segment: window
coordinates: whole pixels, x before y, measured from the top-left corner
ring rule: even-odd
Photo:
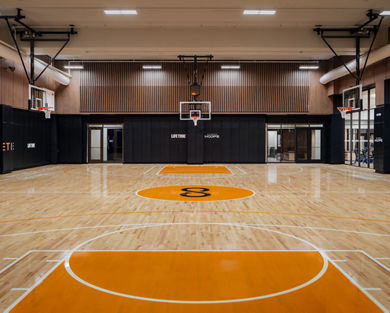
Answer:
[[[363,90],[362,97],[362,111],[347,112],[345,120],[344,140],[345,158],[345,164],[349,164],[355,166],[366,167],[373,168],[374,164],[374,111],[376,106],[375,101],[375,88],[367,88]]]

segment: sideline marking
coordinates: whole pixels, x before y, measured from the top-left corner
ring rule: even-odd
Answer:
[[[279,215],[294,216],[316,217],[321,218],[347,219],[354,220],[358,220],[370,222],[390,223],[390,220],[386,220],[366,218],[354,217],[338,216],[326,215],[310,213],[301,213],[279,212],[255,211],[233,211],[211,210],[163,210],[161,211],[137,211],[115,212],[107,212],[84,214],[74,214],[54,216],[24,218],[8,220],[4,220],[0,221],[0,224],[18,222],[52,219],[62,218],[77,217],[97,216],[112,215],[139,214],[160,213],[158,214],[173,213],[209,213],[250,214]],[[219,200],[222,201],[227,201],[225,200]]]
[[[259,227],[239,225],[239,227],[256,229],[275,233],[295,239],[304,243],[312,247],[320,254],[323,259],[323,266],[320,272],[310,280],[302,284],[292,288],[279,292],[261,296],[255,297],[237,299],[206,301],[189,301],[175,300],[161,299],[142,297],[116,292],[94,285],[82,279],[73,272],[69,264],[70,258],[74,252],[78,252],[81,247],[95,240],[114,234],[129,230],[153,227],[185,225],[215,225],[215,223],[162,223],[158,225],[148,226],[141,226],[124,229],[111,232],[100,235],[83,242],[70,251],[66,257],[64,263],[66,271],[76,280],[80,283],[99,291],[127,298],[155,302],[190,304],[215,304],[239,302],[243,302],[263,299],[277,296],[292,292],[303,288],[313,283],[323,276],[327,270],[328,266],[328,258],[325,252],[316,247],[315,245],[304,239],[278,231]],[[237,226],[231,223],[219,223],[216,225],[231,226]]]
[[[51,229],[38,231],[26,232],[18,233],[4,234],[0,235],[0,237],[8,237],[26,235],[31,235],[35,234],[62,231],[67,231],[88,229],[109,228],[121,227],[128,226],[151,225],[160,223],[147,223],[145,224],[129,223],[126,224],[114,224],[89,226],[85,226],[66,228]],[[284,224],[259,224],[245,224],[243,225],[258,226],[267,227],[286,228],[309,229],[313,230],[328,231],[342,232],[359,234],[366,235],[382,237],[390,237],[390,234],[373,233],[367,232],[363,232],[352,230],[337,229],[312,226],[282,225]],[[390,258],[376,258],[377,260],[384,259],[390,259]],[[350,249],[345,251],[351,251]]]

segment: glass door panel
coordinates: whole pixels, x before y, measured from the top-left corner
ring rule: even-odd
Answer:
[[[102,129],[100,128],[90,128],[89,131],[89,162],[102,162]]]
[[[321,130],[319,129],[312,129],[311,132],[311,160],[321,160]]]
[[[281,135],[280,130],[268,130],[267,135],[268,148],[267,149],[267,161],[270,162],[281,162]]]
[[[286,162],[294,162],[295,160],[296,146],[296,133],[295,129],[282,129],[282,139],[281,146],[282,160]]]

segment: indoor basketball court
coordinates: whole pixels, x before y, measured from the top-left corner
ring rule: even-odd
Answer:
[[[0,254],[0,311],[8,313],[96,312],[223,313],[237,312],[308,313],[369,313],[390,311],[390,84],[390,5],[385,1],[264,1],[260,4],[249,1],[200,1],[152,0],[137,2],[68,1],[64,3],[40,0],[1,1],[0,8]]]

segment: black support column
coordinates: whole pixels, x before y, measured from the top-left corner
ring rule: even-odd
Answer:
[[[194,127],[193,121],[188,121],[187,142],[187,164],[204,164],[204,142],[203,135],[204,137],[203,131],[204,121],[198,121],[198,125]]]

